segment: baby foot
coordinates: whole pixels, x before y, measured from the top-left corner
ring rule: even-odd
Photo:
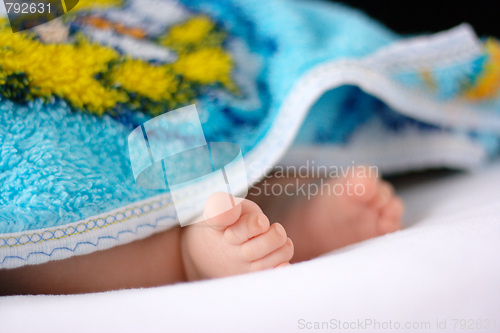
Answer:
[[[388,183],[377,178],[352,176],[347,178],[325,181],[332,189],[335,187],[337,194],[332,191],[326,191],[321,195],[317,195],[308,200],[304,197],[297,201],[283,222],[289,236],[294,241],[295,251],[293,262],[307,260],[341,247],[401,229],[401,219],[403,211],[403,204],[400,198],[394,195],[392,186]]]
[[[289,265],[289,261],[293,255],[293,242],[288,238],[283,226],[278,223],[272,225],[257,204],[248,200],[244,200],[235,207],[219,215],[184,228],[181,243],[183,260],[188,281],[210,278],[227,276]],[[228,194],[220,192],[211,196],[205,206],[205,216],[213,216],[227,199]]]

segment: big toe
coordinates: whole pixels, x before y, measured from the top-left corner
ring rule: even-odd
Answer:
[[[235,205],[235,198],[230,194],[223,192],[216,192],[210,196],[205,205],[204,215],[205,223],[212,228],[218,230],[222,230],[235,223],[240,218],[242,211],[242,205],[240,204]]]
[[[379,184],[379,181],[377,177],[361,176],[355,176],[346,177],[342,182],[345,190],[343,196],[351,198],[359,202],[366,203],[372,200],[375,196],[377,192],[377,188]]]

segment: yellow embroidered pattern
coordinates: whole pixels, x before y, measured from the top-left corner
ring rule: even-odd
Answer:
[[[214,29],[215,25],[207,16],[197,16],[181,24],[175,26],[171,28],[167,35],[166,35],[161,39],[161,43],[166,46],[178,49],[188,46],[194,46],[198,45],[204,41]]]
[[[159,43],[170,50],[177,52],[177,59],[172,63],[159,64],[131,58],[110,47],[91,42],[81,34],[76,34],[69,40],[53,43],[48,35],[37,37],[36,32],[25,32],[12,34],[5,20],[0,22],[0,95],[21,102],[27,101],[38,97],[48,99],[53,96],[66,100],[71,106],[99,115],[109,112],[120,103],[127,105],[133,110],[140,110],[156,115],[189,103],[197,97],[200,87],[207,85],[219,85],[234,92],[236,87],[232,80],[233,61],[231,55],[221,46],[227,34],[217,29],[215,23],[205,16],[200,15],[192,17],[185,22],[170,27],[166,33],[159,38]],[[147,35],[138,28],[121,26],[102,17],[86,16],[79,20],[74,14],[72,19],[97,29],[112,31],[117,35],[122,35],[140,39]],[[121,1],[82,1],[81,11],[93,6],[110,6],[119,5]],[[69,29],[67,23],[61,22],[58,29]],[[58,38],[68,38],[67,33]]]
[[[117,102],[124,102],[128,99],[124,93],[105,87],[95,79],[95,75],[106,70],[109,62],[118,58],[118,53],[113,49],[96,44],[92,44],[81,38],[76,44],[44,44],[30,35],[21,33],[13,33],[4,27],[0,31],[0,64],[4,84],[9,74],[24,73],[29,79],[29,93],[37,97],[49,97],[53,95],[66,99],[74,106],[78,108],[86,108],[90,111],[100,115],[107,109],[114,107]]]
[[[178,61],[173,64],[174,71],[184,76],[189,80],[196,81],[203,84],[212,84],[220,82],[227,88],[234,89],[234,85],[230,77],[233,67],[233,63],[229,54],[228,54],[218,47],[219,48],[204,48],[190,53],[184,54],[179,57]]]
[[[168,100],[172,98],[172,94],[176,92],[178,84],[173,74],[169,65],[163,65],[155,66],[141,60],[128,59],[111,72],[111,78],[114,84],[121,86],[124,90],[142,95],[154,101]]]
[[[497,97],[500,91],[500,43],[493,39],[489,39],[485,44],[485,50],[489,58],[483,68],[482,72],[476,80],[476,83],[470,88],[465,91],[464,95],[468,98],[474,100],[488,99]]]
[[[97,8],[97,9],[101,9],[111,7],[117,7],[121,5],[123,1],[119,0],[79,0],[78,4],[68,13],[74,12],[76,10],[85,10]]]

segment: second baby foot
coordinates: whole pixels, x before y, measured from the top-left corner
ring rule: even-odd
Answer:
[[[257,204],[248,200],[243,200],[239,205],[216,216],[184,228],[181,242],[183,259],[188,281],[210,278],[228,276],[289,265],[288,264],[293,255],[293,242],[288,238],[283,226],[278,223],[271,224]],[[218,192],[211,196],[205,206],[205,216],[213,216],[227,200],[228,193]]]
[[[400,198],[395,195],[392,186],[388,183],[376,177],[361,177],[354,176],[338,179],[332,179],[326,182],[332,188],[339,188],[344,189],[340,195],[329,192],[311,197],[310,201],[307,197],[297,198],[279,220],[285,227],[295,246],[295,255],[292,262],[297,262],[311,259],[338,248],[401,229],[401,219],[403,211],[403,204]]]

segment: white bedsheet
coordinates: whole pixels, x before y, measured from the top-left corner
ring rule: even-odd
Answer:
[[[407,204],[405,230],[361,243],[314,260],[285,268],[223,279],[140,290],[133,290],[74,296],[33,296],[0,298],[0,332],[270,332],[337,331],[339,326],[345,332],[387,331],[384,326],[395,328],[398,323],[401,331],[428,332],[438,331],[437,326],[441,326],[440,332],[460,332],[460,321],[455,325],[454,319],[465,320],[470,332],[500,332],[500,163],[483,170],[415,186],[400,192]],[[318,331],[314,329],[314,322],[327,323],[329,327]],[[350,329],[344,329],[345,322],[349,323]],[[490,328],[485,330],[488,319]],[[370,319],[373,325],[366,326]]]

